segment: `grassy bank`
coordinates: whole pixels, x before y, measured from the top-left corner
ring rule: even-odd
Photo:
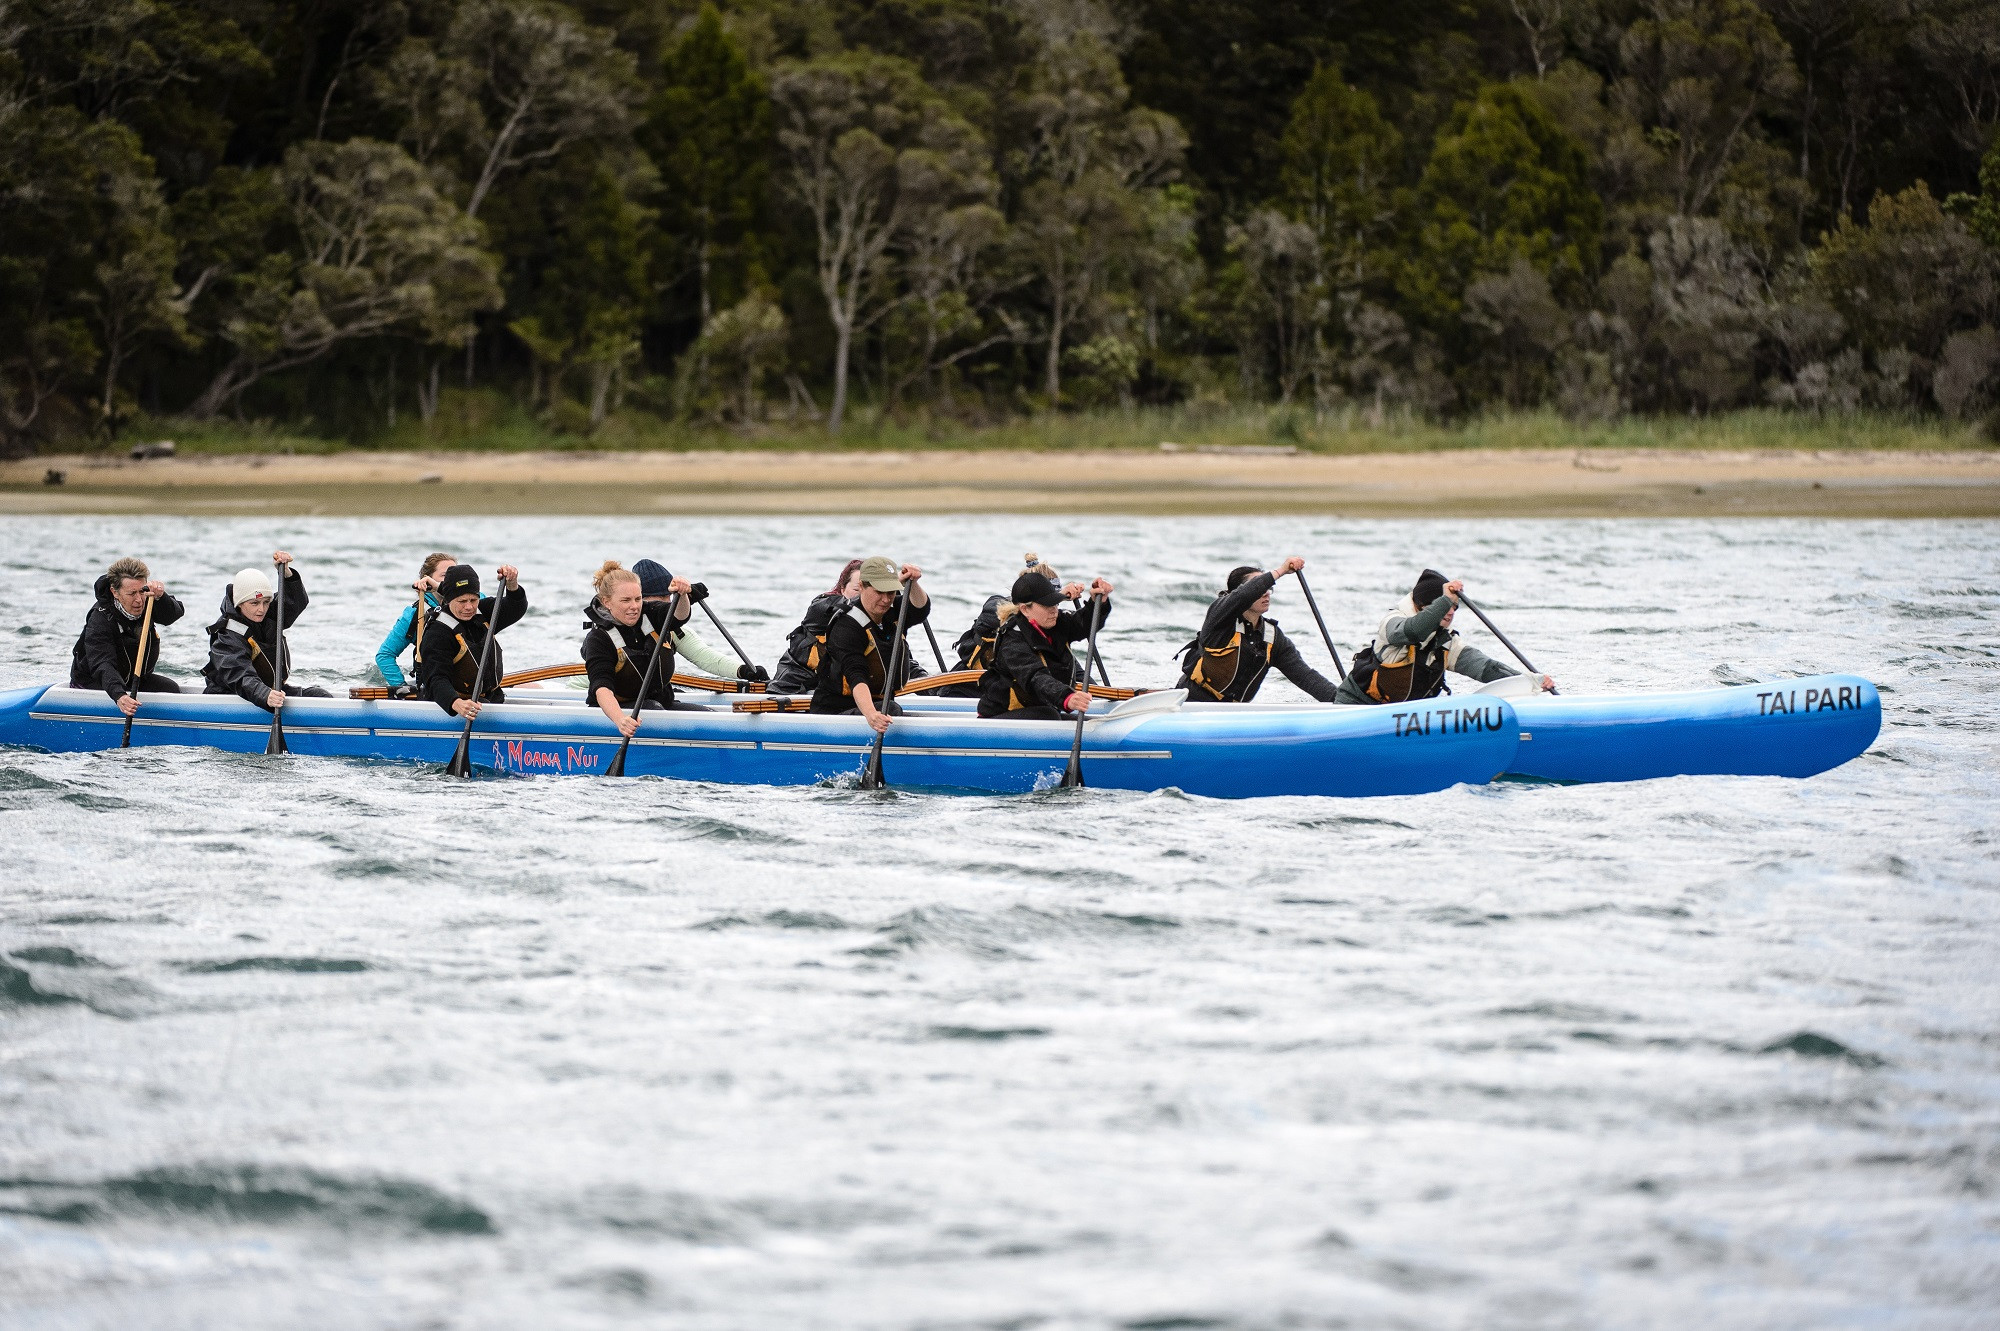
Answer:
[[[812,422],[762,424],[752,428],[679,424],[638,412],[620,413],[589,437],[555,432],[495,394],[449,395],[429,428],[410,417],[361,444],[272,423],[142,418],[125,432],[120,444],[170,438],[184,454],[217,454],[432,450],[467,451],[916,450],[1158,450],[1164,442],[1185,448],[1289,446],[1310,454],[1420,453],[1475,449],[1666,449],[1946,451],[1999,448],[1976,423],[1886,414],[1823,416],[1776,410],[1752,410],[1707,417],[1630,417],[1614,422],[1576,424],[1552,412],[1507,412],[1447,423],[1393,416],[1376,423],[1354,410],[1319,414],[1301,408],[1149,409],[1022,418],[980,427],[953,420],[894,420],[863,413],[836,438]]]

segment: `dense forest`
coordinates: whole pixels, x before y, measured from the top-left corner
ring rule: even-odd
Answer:
[[[1870,409],[1974,416],[2000,407],[2000,0],[507,0],[0,0],[0,448],[110,442],[138,415],[277,419],[359,442],[457,401],[502,401],[566,435],[586,438],[619,412],[735,426],[912,418],[962,422],[1140,404],[1294,403],[1302,410],[1454,415],[1550,405],[1576,420],[1774,405],[1825,413]]]

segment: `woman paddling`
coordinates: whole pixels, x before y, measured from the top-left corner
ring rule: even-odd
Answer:
[[[985,670],[993,664],[995,643],[1002,626],[1016,613],[1017,607],[1006,595],[996,594],[986,599],[972,625],[955,643],[958,659],[954,671]],[[1059,573],[1032,551],[1024,556],[1024,571],[1037,573],[1052,583],[1062,583]],[[980,697],[982,684],[975,682],[936,689],[937,696],[960,697]],[[1071,584],[1061,590],[1065,599],[1080,596],[1084,590],[1082,584]]]
[[[831,589],[814,597],[799,624],[788,636],[787,648],[780,658],[770,684],[771,693],[791,695],[811,693],[817,686],[827,632],[834,619],[851,607],[860,596],[861,588],[860,570],[863,560],[849,559],[842,567]]]
[[[1088,683],[1068,645],[1090,637],[1092,612],[1061,608],[1070,590],[1031,568],[1017,578],[1010,592],[1009,613],[995,636],[994,659],[980,680],[979,717],[1024,720],[1056,720],[1088,709]],[[1112,583],[1099,577],[1087,589],[1091,596],[1104,598],[1097,612],[1099,626],[1110,615]],[[1072,583],[1079,594],[1086,589]]]
[[[404,609],[375,653],[375,664],[385,683],[396,697],[410,697],[416,692],[415,687],[407,681],[397,659],[406,647],[416,649],[412,665],[412,674],[421,660],[421,636],[426,622],[438,612],[440,604],[435,592],[441,581],[441,570],[458,562],[450,553],[434,552],[424,558],[418,579],[412,585],[417,598]]]
[[[290,656],[282,637],[308,606],[308,594],[288,552],[276,551],[271,558],[284,574],[284,613],[282,625],[271,614],[274,584],[259,567],[241,569],[222,593],[221,617],[207,629],[211,645],[209,660],[203,670],[207,694],[235,694],[269,712],[283,705],[288,696],[331,697],[327,690],[316,686],[289,687]]]
[[[1304,558],[1292,555],[1271,571],[1259,571],[1254,565],[1239,566],[1228,575],[1225,591],[1212,602],[1197,638],[1183,650],[1184,673],[1177,686],[1187,691],[1189,702],[1249,702],[1255,697],[1270,669],[1275,668],[1300,689],[1319,702],[1335,702],[1337,686],[1308,665],[1274,618],[1268,617],[1273,586],[1283,577],[1302,571]]]
[[[625,736],[638,730],[638,718],[625,713],[639,697],[642,681],[647,687],[641,708],[671,708],[676,702],[669,671],[653,668],[649,683],[646,677],[658,644],[655,636],[639,625],[645,607],[640,578],[614,560],[607,560],[594,577],[595,597],[586,610],[588,629],[580,650],[588,673],[588,697]]]
[[[442,612],[428,620],[417,661],[417,689],[451,715],[476,718],[483,702],[505,702],[498,681],[505,675],[500,646],[495,642],[487,671],[481,677],[478,669],[489,629],[498,632],[521,619],[529,607],[525,591],[519,586],[518,571],[513,565],[500,566],[504,592],[497,598],[481,598],[479,574],[470,565],[458,564],[445,571],[439,590]]]
[[[1428,698],[1446,692],[1445,673],[1458,673],[1483,684],[1520,673],[1465,642],[1451,627],[1464,585],[1432,569],[1424,569],[1398,610],[1384,618],[1369,646],[1356,653],[1351,670],[1339,688],[1336,702],[1357,705],[1397,703]],[[1542,689],[1553,691],[1554,681],[1545,674],[1537,681]]]

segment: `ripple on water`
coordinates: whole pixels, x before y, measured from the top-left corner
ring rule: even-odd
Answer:
[[[876,927],[877,942],[852,950],[855,955],[887,957],[934,948],[953,950],[984,959],[1023,958],[1022,946],[1064,938],[1077,940],[1146,937],[1182,928],[1180,921],[1164,915],[1125,914],[1064,908],[1046,909],[1017,904],[992,913],[936,904],[904,911]]]
[[[140,1221],[182,1226],[188,1224],[317,1227],[371,1236],[490,1235],[498,1232],[493,1220],[477,1207],[410,1178],[350,1176],[290,1165],[212,1163],[162,1168],[82,1182],[31,1178],[0,1178],[0,1211],[69,1225],[94,1226]]]
[[[304,974],[339,973],[357,973],[376,969],[368,963],[358,959],[309,956],[252,956],[232,959],[182,963],[178,968],[186,974],[224,974],[255,971]]]

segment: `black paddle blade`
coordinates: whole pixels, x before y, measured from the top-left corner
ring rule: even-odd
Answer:
[[[865,766],[858,787],[863,790],[878,790],[885,784],[883,776],[881,738],[879,734],[869,760]]]
[[[1085,784],[1080,768],[1080,763],[1073,761],[1066,770],[1059,787],[1064,789],[1073,788],[1083,788]]]
[[[469,743],[462,737],[447,770],[447,774],[454,777],[467,778],[471,777],[471,765],[469,759]]]
[[[276,755],[289,753],[283,731],[281,714],[274,713],[265,751],[267,755]]]
[[[603,773],[604,776],[610,776],[614,777],[623,776],[625,772],[626,757],[629,741],[621,744],[613,758]]]
[[[131,748],[132,724],[132,718],[128,717],[124,720],[123,733],[120,748]]]

